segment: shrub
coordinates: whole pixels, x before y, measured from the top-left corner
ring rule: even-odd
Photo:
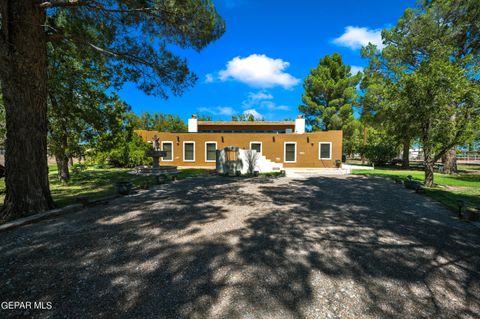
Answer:
[[[136,134],[129,135],[131,136],[126,136],[118,141],[114,148],[107,151],[97,151],[93,157],[93,161],[100,166],[104,166],[108,164],[115,167],[133,167],[141,165],[147,165],[151,164],[152,159],[146,156],[145,154],[151,147],[146,143]]]
[[[370,130],[367,142],[367,145],[363,146],[363,153],[367,159],[368,159],[374,164],[380,166],[384,165],[392,161],[398,155],[399,151],[399,147],[397,141],[391,138],[386,134],[382,132],[374,130]]]

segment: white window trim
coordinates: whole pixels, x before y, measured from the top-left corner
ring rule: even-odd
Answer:
[[[284,142],[284,163],[296,163],[297,159],[297,142]],[[287,161],[286,158],[286,145],[289,144],[294,144],[295,146],[294,161]]]
[[[183,144],[183,161],[186,162],[195,162],[195,156],[196,148],[195,141],[184,141]],[[193,160],[186,160],[185,157],[185,144],[187,144],[188,143],[192,143],[193,145]]]
[[[260,156],[263,152],[263,143],[259,141],[251,141],[249,145],[250,146],[250,150],[252,150],[252,144],[260,144]]]
[[[318,156],[319,160],[331,160],[332,158],[332,142],[320,142],[318,143],[319,147],[319,151]],[[329,151],[330,157],[326,158],[322,158],[321,155],[321,144],[329,144],[330,146],[330,153]]]
[[[207,157],[207,144],[215,144],[215,148],[217,151],[217,142],[215,141],[206,141],[205,144],[205,162],[216,162],[216,160],[208,160]]]
[[[167,160],[163,158],[160,160],[167,162],[172,162],[174,159],[174,143],[171,141],[161,141],[161,146],[163,151],[164,144],[171,144],[172,148],[171,147],[172,158],[171,160]]]

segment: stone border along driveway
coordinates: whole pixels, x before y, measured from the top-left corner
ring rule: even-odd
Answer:
[[[0,301],[43,301],[52,303],[52,310],[0,310],[0,317],[75,318],[384,318],[478,318],[480,311],[480,233],[472,225],[458,221],[444,208],[420,195],[410,192],[387,180],[360,176],[329,177],[236,179],[215,177],[184,180],[161,188],[111,201],[109,205],[93,207],[2,232],[0,238]]]

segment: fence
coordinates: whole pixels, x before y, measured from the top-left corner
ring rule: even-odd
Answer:
[[[467,152],[462,152],[458,154],[457,155],[457,162],[470,163],[479,163],[480,165],[480,151],[469,151]]]

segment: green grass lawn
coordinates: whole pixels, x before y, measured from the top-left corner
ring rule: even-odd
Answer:
[[[76,198],[83,196],[93,199],[115,194],[116,190],[114,184],[120,181],[130,181],[137,187],[145,184],[154,185],[156,179],[152,176],[141,176],[129,174],[132,169],[114,168],[98,168],[90,167],[78,173],[72,173],[70,181],[66,184],[63,183],[58,179],[56,166],[49,166],[49,172],[50,188],[54,200],[57,206],[62,207],[76,202]],[[182,169],[177,176],[178,180],[183,178],[207,175],[210,170],[200,169]],[[5,183],[3,177],[0,181],[0,206],[4,199]]]
[[[439,202],[454,210],[458,209],[457,200],[464,200],[468,209],[474,209],[480,206],[480,167],[471,165],[459,165],[459,174],[455,175],[450,175],[435,173],[434,178],[435,187],[430,188],[426,188],[425,194]],[[378,168],[374,170],[353,170],[352,174],[387,177],[392,179],[397,178],[405,179],[410,174],[414,180],[423,182],[424,178],[424,172],[419,170],[406,170],[387,168]]]

